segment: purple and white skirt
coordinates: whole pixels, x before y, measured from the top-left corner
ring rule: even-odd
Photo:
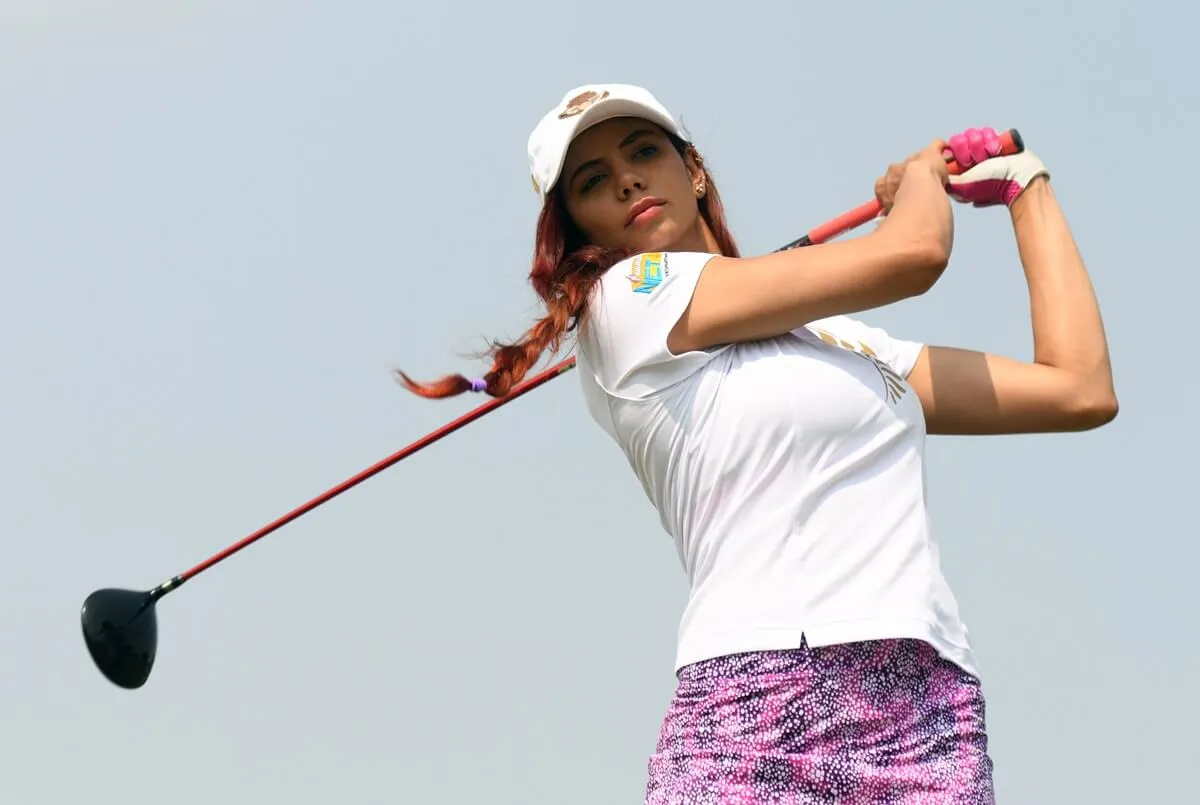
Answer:
[[[985,722],[985,704],[979,680],[947,660],[922,641],[902,639],[740,654],[695,663],[679,670],[677,689],[665,718],[654,754],[650,757],[645,805],[833,805],[991,805],[995,801]]]

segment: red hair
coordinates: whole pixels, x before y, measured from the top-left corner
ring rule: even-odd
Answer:
[[[494,342],[484,355],[492,358],[492,367],[483,377],[488,395],[503,397],[525,377],[548,349],[552,356],[559,352],[565,335],[575,330],[585,317],[588,297],[596,282],[616,263],[632,255],[620,249],[608,249],[588,243],[568,213],[560,192],[556,189],[546,200],[538,217],[534,254],[529,281],[546,308],[546,315],[534,323],[516,343]],[[690,144],[667,133],[681,156],[690,154],[703,172],[706,190],[699,202],[700,214],[711,230],[722,255],[736,257],[740,254],[727,224],[724,209],[715,182],[700,156]],[[445,398],[473,390],[471,381],[459,373],[428,383],[416,383],[404,372],[397,370],[396,374],[410,391],[428,398]]]

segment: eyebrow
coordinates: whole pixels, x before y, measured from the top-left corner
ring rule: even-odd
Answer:
[[[628,145],[645,136],[655,134],[651,129],[639,129],[632,132],[628,135],[619,143],[618,148],[623,148]],[[569,183],[573,183],[578,175],[591,167],[601,163],[603,159],[597,158],[585,162],[578,166],[572,173],[569,179]]]

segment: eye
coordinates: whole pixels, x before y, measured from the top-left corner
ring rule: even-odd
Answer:
[[[647,158],[656,154],[659,150],[657,146],[648,144],[638,148],[634,153],[634,159]]]
[[[581,186],[579,191],[581,194],[585,194],[595,187],[603,177],[603,173],[595,173],[590,176],[587,179]]]

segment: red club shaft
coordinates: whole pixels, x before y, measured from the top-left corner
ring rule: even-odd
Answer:
[[[572,357],[559,362],[513,388],[506,396],[489,401],[385,458],[251,534],[151,591],[155,599],[319,506],[475,420],[576,367],[576,359]],[[878,200],[872,200],[812,230],[803,237],[783,247],[779,251],[822,243],[868,222],[876,217],[881,209]],[[1013,129],[1001,135],[1003,155],[1019,153],[1025,149],[1019,133]],[[951,174],[961,173],[963,168],[952,162],[947,165]]]

